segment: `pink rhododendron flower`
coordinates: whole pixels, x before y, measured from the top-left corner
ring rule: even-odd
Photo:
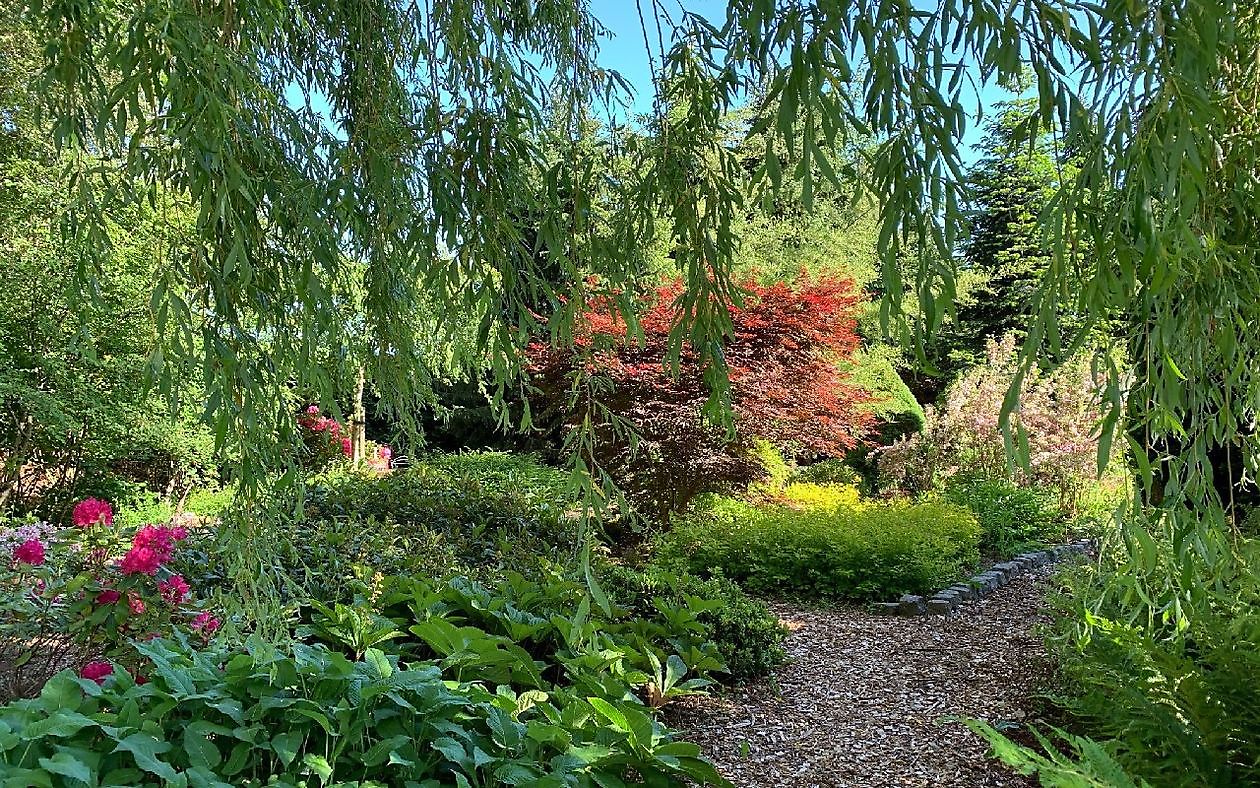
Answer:
[[[142,574],[152,575],[156,573],[161,563],[157,553],[152,549],[147,547],[133,546],[124,556],[119,566],[123,575]]]
[[[101,605],[116,603],[121,598],[121,594],[117,591],[113,589],[105,589],[98,594],[95,599],[96,604]]]
[[[193,629],[201,632],[208,637],[220,628],[222,622],[215,617],[208,611],[203,611],[194,618],[191,625]]]
[[[94,681],[98,684],[103,684],[106,677],[112,674],[113,670],[113,666],[108,662],[104,661],[95,661],[87,663],[81,670],[80,677]]]
[[[167,580],[158,583],[158,589],[164,601],[171,606],[177,606],[185,600],[190,592],[190,587],[181,575],[175,575]]]
[[[347,456],[352,456],[353,451],[351,438],[347,437],[341,439],[342,452]]]
[[[120,565],[123,574],[155,574],[159,566],[169,560],[174,551],[175,542],[185,539],[188,535],[187,528],[147,525],[139,529],[133,537],[132,547],[124,557]]]
[[[128,605],[130,612],[134,615],[142,615],[147,609],[145,604],[138,594],[129,591],[128,596]]]
[[[81,500],[75,507],[72,514],[72,522],[79,527],[87,527],[100,524],[112,527],[113,521],[113,513],[110,504],[103,500],[95,498]]]
[[[312,404],[306,409],[306,413],[313,415],[318,415],[320,411],[319,405]]]
[[[18,562],[38,566],[45,563],[45,549],[43,544],[37,539],[29,539],[13,550],[13,559]]]

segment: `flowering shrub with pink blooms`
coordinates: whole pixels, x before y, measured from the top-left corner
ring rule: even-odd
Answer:
[[[0,528],[0,629],[0,662],[15,666],[0,678],[0,696],[20,696],[36,690],[50,674],[67,667],[78,668],[82,676],[101,683],[111,670],[111,662],[126,667],[139,682],[147,668],[132,642],[181,631],[191,633],[195,639],[209,640],[222,624],[213,613],[201,607],[188,580],[168,567],[189,534],[183,523],[149,524],[127,531],[113,527],[113,508],[105,501],[90,498],[77,504],[71,517],[72,527],[61,529],[43,522]]]
[[[307,451],[304,464],[308,469],[321,470],[335,462],[352,457],[353,445],[349,433],[338,420],[322,414],[318,405],[309,405],[298,417],[298,423]],[[367,441],[364,453],[364,463],[369,468],[380,471],[391,470],[393,453],[390,446]]]
[[[881,450],[879,460],[881,489],[911,495],[942,489],[951,479],[963,477],[1006,478],[1020,485],[1048,487],[1058,493],[1061,510],[1071,515],[1084,488],[1095,477],[1098,445],[1095,435],[1099,412],[1099,386],[1091,372],[1088,359],[1080,358],[1049,373],[1032,372],[1022,383],[1018,410],[1011,415],[1011,424],[1026,431],[1029,453],[1029,469],[1010,469],[999,419],[1005,395],[1016,372],[1016,345],[1012,335],[1000,341],[989,341],[986,364],[972,368],[948,389],[943,407],[927,409],[926,428]]]

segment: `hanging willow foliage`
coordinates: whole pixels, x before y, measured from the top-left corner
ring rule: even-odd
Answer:
[[[633,327],[629,299],[643,247],[664,241],[686,284],[672,346],[690,343],[707,358],[716,413],[725,411],[721,340],[731,327],[725,306],[740,296],[728,276],[738,243],[730,221],[747,197],[794,180],[808,206],[817,172],[881,206],[885,325],[921,343],[950,311],[955,277],[950,263],[967,203],[960,146],[981,87],[1032,78],[1040,104],[1026,134],[1053,127],[1080,165],[1041,218],[1055,244],[1024,353],[1025,367],[1084,341],[1061,330],[1055,305],[1069,302],[1091,322],[1124,318],[1136,387],[1112,360],[1102,444],[1132,440],[1148,492],[1182,523],[1224,522],[1209,455],[1226,446],[1251,472],[1260,465],[1252,423],[1260,397],[1253,326],[1260,324],[1257,13],[1241,0],[967,0],[731,1],[721,24],[688,13],[672,20],[658,1],[639,0],[645,47],[660,38],[652,141],[617,150],[636,164],[610,179],[607,148],[573,145],[588,108],[616,106],[627,86],[596,63],[603,29],[583,0],[336,0],[326,3],[249,0],[28,0],[24,10],[47,56],[40,94],[58,143],[73,156],[75,201],[65,232],[105,246],[101,205],[176,193],[197,210],[197,254],[170,262],[154,289],[153,306],[166,340],[153,359],[156,376],[172,391],[171,375],[192,360],[201,364],[221,441],[238,449],[247,484],[276,466],[293,426],[285,389],[296,379],[327,391],[330,374],[313,363],[317,347],[347,342],[343,272],[348,259],[361,266],[363,358],[389,406],[404,418],[429,397],[427,381],[445,365],[493,369],[498,403],[518,378],[518,348],[541,332],[563,345],[591,295],[610,295]],[[723,143],[722,116],[754,95],[752,132],[767,141],[765,161],[749,182]],[[1225,547],[1199,527],[1177,549],[1206,556]],[[326,96],[336,132],[296,97]],[[522,234],[522,215],[542,217],[535,237]],[[861,150],[853,162],[832,161],[825,150]],[[607,212],[605,232],[591,230],[595,210]],[[545,140],[559,141],[559,161],[543,154]],[[562,276],[538,270],[543,256]]]

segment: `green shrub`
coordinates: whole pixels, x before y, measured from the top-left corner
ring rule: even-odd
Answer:
[[[725,784],[692,744],[677,741],[635,700],[565,690],[518,692],[507,686],[444,680],[442,668],[429,662],[405,662],[372,648],[355,662],[322,646],[297,645],[281,650],[252,638],[242,651],[194,650],[182,642],[151,641],[137,646],[155,666],[147,684],[138,685],[121,669],[97,683],[62,673],[50,680],[39,697],[0,707],[0,756],[7,785],[101,784],[140,786],[179,785],[508,785]]]
[[[120,507],[115,519],[117,525],[134,527],[149,523],[168,522],[175,514],[176,504],[159,498],[156,494],[150,493],[128,505]],[[192,490],[184,501],[183,511],[207,519],[213,519],[219,517],[231,503],[235,492],[234,488],[203,487]]]
[[[386,474],[338,469],[312,479],[304,519],[276,531],[278,549],[286,572],[307,589],[307,594],[323,601],[349,601],[362,587],[361,579],[375,575],[413,574],[439,578],[454,574],[472,574],[484,578],[504,569],[533,575],[553,563],[564,563],[575,555],[579,540],[577,521],[566,515],[573,505],[564,473],[537,463],[532,458],[496,453],[439,456],[411,467]]]
[[[1022,487],[1007,479],[990,477],[981,477],[949,483],[944,492],[946,500],[969,509],[976,515],[982,530],[981,549],[1003,555],[1012,555],[1033,546],[1064,540],[1064,526],[1056,504],[1056,494],[1052,491],[1035,487]]]
[[[849,485],[856,487],[862,483],[862,476],[842,458],[830,458],[798,469],[791,478],[792,482],[826,485],[833,484]]]
[[[680,565],[701,576],[710,575],[716,568],[754,593],[785,593],[817,598],[857,598],[888,597],[907,592],[924,592],[953,582],[978,561],[979,527],[973,515],[963,508],[944,503],[868,505],[857,509],[795,509],[784,506],[754,506],[729,499],[716,499],[707,509],[680,522],[659,541],[658,554],[666,566]]]
[[[663,598],[682,605],[690,598],[719,603],[703,610],[697,618],[706,627],[708,636],[722,656],[729,676],[735,682],[767,676],[772,669],[785,661],[786,653],[783,648],[786,630],[775,615],[761,601],[751,598],[734,582],[724,577],[700,578],[694,575],[651,567],[640,570],[611,565],[601,568],[601,582],[612,599],[643,617],[658,614],[655,601]]]

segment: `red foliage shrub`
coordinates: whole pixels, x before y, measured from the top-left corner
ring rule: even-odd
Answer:
[[[606,302],[595,301],[583,315],[575,350],[557,350],[538,342],[528,349],[532,380],[538,391],[531,401],[540,422],[554,421],[565,431],[591,418],[597,438],[592,460],[606,469],[635,503],[665,519],[701,492],[729,490],[756,480],[763,468],[751,449],[752,438],[764,438],[789,454],[838,455],[862,442],[873,420],[861,406],[870,396],[853,385],[841,368],[859,346],[855,315],[862,298],[850,279],[764,286],[747,283],[745,303],[731,309],[733,333],[721,350],[729,369],[731,401],[737,433],[734,439],[704,419],[703,408],[711,393],[695,350],[684,345],[677,376],[665,365],[681,287],[680,283],[659,288],[640,318],[643,342],[633,340]],[[593,385],[574,403],[571,382],[574,372],[590,372],[612,385]],[[637,447],[613,426],[614,419],[625,419],[642,440]]]

